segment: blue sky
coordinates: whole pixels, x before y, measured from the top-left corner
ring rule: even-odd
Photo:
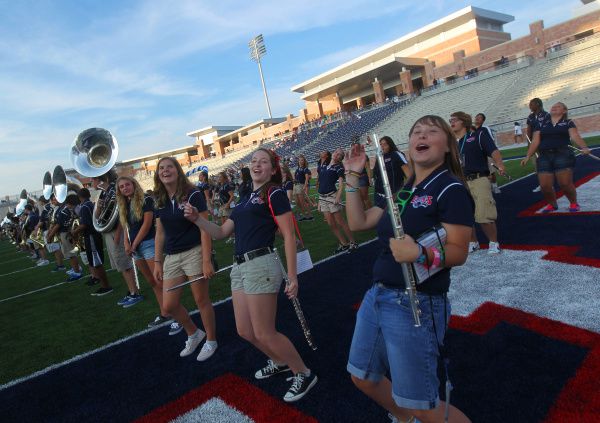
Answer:
[[[571,17],[571,10],[581,3],[575,0],[547,0],[542,3],[530,1],[428,1],[351,0],[322,2],[317,0],[248,2],[223,0],[217,2],[184,0],[170,1],[90,1],[0,0],[0,165],[2,169],[0,195],[16,194],[23,188],[39,191],[44,172],[59,164],[69,168],[68,150],[74,137],[84,129],[97,126],[109,129],[120,140],[120,160],[193,144],[186,132],[210,125],[243,125],[267,116],[256,64],[248,59],[247,41],[259,32],[264,35],[268,53],[262,62],[274,117],[295,114],[304,106],[298,95],[289,91],[292,86],[470,4],[516,16],[515,21],[504,28],[516,38],[527,33],[529,22],[543,18],[547,27]]]

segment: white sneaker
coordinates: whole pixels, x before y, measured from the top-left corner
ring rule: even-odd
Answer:
[[[198,329],[195,334],[190,337],[186,340],[185,347],[180,353],[180,357],[186,357],[194,352],[205,337],[206,333]]]
[[[477,242],[469,242],[468,253],[472,253],[475,251],[480,249],[479,243]]]
[[[215,352],[218,347],[218,346],[215,340],[214,344],[207,341],[203,346],[198,356],[197,357],[197,361],[204,361],[211,357]]]
[[[541,191],[541,187],[538,185],[537,187],[532,190],[532,192],[539,192]]]
[[[492,184],[493,192],[493,193],[498,194],[500,194],[501,193],[501,189],[499,188],[497,184]]]
[[[44,266],[49,265],[49,261],[47,260],[41,259],[37,262],[36,266]]]
[[[488,254],[499,254],[501,251],[498,242],[494,242],[490,241],[489,243]]]

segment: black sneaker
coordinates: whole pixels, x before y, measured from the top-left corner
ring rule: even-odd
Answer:
[[[90,277],[88,281],[85,282],[85,285],[89,286],[93,286],[99,283],[100,281],[99,279],[94,277]]]
[[[349,245],[341,245],[340,243],[336,249],[335,251],[334,249],[334,254],[338,254],[347,251],[349,249]]]
[[[287,402],[293,402],[299,400],[305,396],[308,391],[317,383],[318,377],[313,373],[307,375],[303,373],[298,373],[292,377],[287,379],[288,381],[292,380],[292,384],[288,391],[285,395],[283,399]]]
[[[148,328],[150,328],[158,326],[170,320],[170,318],[160,315],[158,315],[154,320],[147,325]]]
[[[95,296],[102,296],[110,293],[114,290],[113,289],[112,287],[104,288],[102,287],[90,295]]]
[[[348,246],[348,252],[353,252],[357,250],[358,248],[358,246],[356,242],[351,242]]]
[[[292,370],[286,365],[277,366],[270,358],[267,362],[267,366],[259,370],[255,374],[255,379],[264,379],[280,373],[286,372]]]

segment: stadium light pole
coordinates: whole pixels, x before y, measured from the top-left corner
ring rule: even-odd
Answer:
[[[270,119],[272,119],[272,115],[268,97],[265,83],[263,75],[261,61],[261,57],[266,54],[266,49],[263,37],[261,33],[255,37],[248,43],[250,51],[250,56],[251,60],[255,61],[258,65],[259,72],[268,113]]]

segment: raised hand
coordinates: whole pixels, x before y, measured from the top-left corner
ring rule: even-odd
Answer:
[[[360,144],[353,144],[348,152],[345,156],[343,163],[345,169],[348,170],[359,173],[362,172],[365,166],[367,157],[364,150],[364,146]]]

